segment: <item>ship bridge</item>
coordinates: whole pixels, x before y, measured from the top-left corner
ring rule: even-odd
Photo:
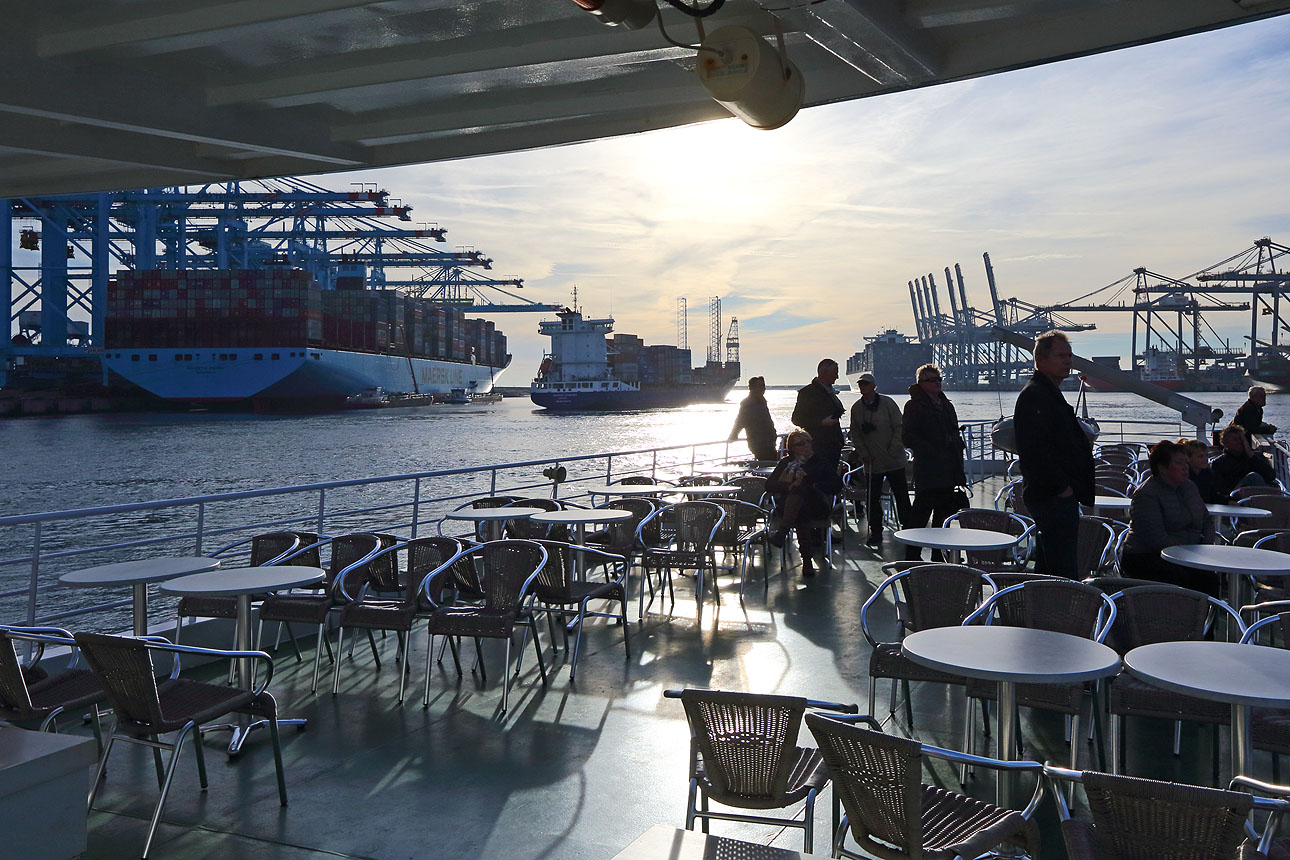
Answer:
[[[784,108],[780,121],[796,109],[901,91],[1161,40],[1286,13],[1290,0],[752,0],[478,0],[467,4],[442,0],[261,0],[251,3],[162,0],[46,0],[6,5],[0,45],[5,60],[0,100],[0,198],[198,184],[428,162],[558,145],[742,115],[755,122],[763,99]],[[784,75],[756,81],[733,65],[716,69],[730,51],[715,45],[745,44]],[[700,23],[712,42],[699,65]],[[749,86],[735,93],[722,89],[721,79]],[[740,33],[739,44],[717,34]]]

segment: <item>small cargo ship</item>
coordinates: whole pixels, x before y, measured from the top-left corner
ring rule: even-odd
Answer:
[[[865,373],[874,374],[877,390],[891,394],[903,394],[915,380],[918,367],[933,362],[933,346],[912,339],[894,329],[887,329],[877,335],[864,338],[866,345],[863,351],[854,353],[846,362],[846,376],[853,390],[858,390],[858,378]]]
[[[401,291],[367,289],[361,276],[339,280],[336,289],[321,289],[307,271],[287,268],[181,271],[170,269],[122,271],[109,283],[104,361],[109,369],[131,383],[164,400],[201,406],[251,407],[263,411],[313,411],[353,406],[349,398],[376,389],[398,398],[447,397],[456,389],[486,395],[510,362],[505,336],[489,321],[466,318],[460,309],[410,297]]]
[[[634,334],[613,333],[614,318],[586,319],[579,310],[567,308],[557,313],[557,320],[540,322],[539,333],[552,338],[551,350],[544,358],[529,390],[532,401],[538,406],[555,411],[626,411],[722,402],[741,375],[739,362],[708,362],[704,367],[692,368],[690,350],[668,345],[647,345]]]
[[[1165,351],[1151,346],[1144,355],[1144,366],[1134,369],[1133,374],[1143,381],[1168,390],[1177,391],[1184,387],[1186,380],[1181,371],[1178,353],[1171,351]],[[1113,383],[1089,376],[1085,378],[1089,387],[1098,392],[1117,392],[1123,390]],[[1096,363],[1120,371],[1120,356],[1094,356],[1090,359]]]

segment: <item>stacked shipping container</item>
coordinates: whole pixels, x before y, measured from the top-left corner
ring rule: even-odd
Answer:
[[[247,270],[156,270],[122,271],[109,283],[106,348],[217,348],[269,346],[294,346],[407,355],[469,362],[473,354],[477,363],[503,368],[508,361],[506,337],[489,321],[466,318],[462,309],[412,297],[395,290],[320,290],[306,272],[282,268]]]

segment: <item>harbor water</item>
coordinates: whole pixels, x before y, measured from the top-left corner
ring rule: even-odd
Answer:
[[[556,414],[536,409],[527,398],[508,398],[498,404],[341,412],[307,416],[196,413],[180,414],[92,414],[51,418],[35,417],[0,421],[0,445],[6,466],[0,473],[0,516],[440,469],[718,440],[727,435],[744,390],[736,389],[723,404],[705,404],[676,409],[606,414]],[[1176,421],[1172,411],[1129,394],[1090,394],[1090,413],[1110,435],[1121,421]],[[949,392],[961,421],[990,420],[1010,413],[1016,392]],[[795,395],[791,390],[770,390],[766,396],[779,431],[788,431]],[[1190,395],[1231,417],[1245,398],[1241,392]],[[1290,431],[1290,396],[1270,396],[1264,419]],[[842,391],[841,398],[848,408],[858,395]],[[908,396],[902,391],[892,395],[902,405]]]

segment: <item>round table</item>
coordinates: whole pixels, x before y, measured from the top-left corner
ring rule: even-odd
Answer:
[[[669,488],[665,491],[669,494],[682,495],[693,498],[702,498],[713,495],[734,494],[741,492],[743,488],[737,485],[714,485],[710,486],[700,485],[698,486],[681,486]]]
[[[252,651],[251,632],[251,599],[253,595],[320,583],[324,578],[324,570],[315,567],[283,565],[277,566],[264,566],[221,569],[179,577],[165,582],[159,587],[162,592],[179,596],[236,596],[238,603],[236,622],[236,650]],[[228,750],[230,755],[237,754],[251,731],[268,725],[266,719],[226,726],[233,731]],[[237,660],[238,684],[244,689],[251,690],[253,683],[251,658]],[[279,719],[279,725],[304,725],[307,720],[298,719]]]
[[[674,489],[673,485],[667,484],[642,485],[638,484],[601,484],[597,485],[579,485],[575,488],[588,495],[595,495],[629,497],[654,496]]]
[[[585,535],[585,525],[590,524],[604,524],[622,521],[633,516],[632,511],[606,508],[571,508],[557,511],[542,511],[529,516],[530,521],[553,525],[560,524],[575,526],[578,544],[582,545]]]
[[[129,585],[133,586],[133,634],[137,636],[147,635],[147,585],[190,574],[214,570],[220,566],[220,560],[204,557],[163,557],[107,564],[72,571],[59,577],[60,584],[75,587],[100,587]]]
[[[1280,648],[1214,641],[1179,641],[1149,644],[1129,651],[1124,660],[1126,669],[1134,676],[1163,689],[1209,700],[1230,703],[1232,711],[1232,740],[1233,774],[1249,775],[1251,748],[1249,707],[1254,706],[1280,708],[1290,707],[1290,652]]]
[[[1239,574],[1250,574],[1260,576],[1290,576],[1290,554],[1274,551],[1232,545],[1184,544],[1165,548],[1161,552],[1162,559],[1188,568],[1211,571],[1228,575],[1228,603],[1236,610],[1241,606],[1240,593],[1241,580]]]
[[[1096,495],[1092,507],[1120,511],[1126,511],[1130,509],[1131,501],[1130,497],[1125,497],[1110,495]]]
[[[1214,517],[1216,532],[1222,524],[1222,519],[1226,517],[1235,518],[1239,517],[1253,519],[1261,519],[1271,517],[1273,513],[1266,509],[1239,505],[1217,504],[1207,504],[1206,508],[1208,513]]]
[[[512,519],[523,519],[544,511],[538,508],[516,506],[510,507],[505,506],[488,508],[463,508],[449,512],[445,515],[445,519],[461,521],[472,521],[479,524],[486,540],[496,540],[502,537],[505,522]]]
[[[1012,760],[1015,747],[1015,683],[1072,684],[1116,674],[1120,665],[1119,657],[1111,648],[1089,639],[1046,630],[992,625],[984,626],[973,625],[927,629],[910,634],[902,642],[902,650],[914,663],[959,675],[998,682],[998,728],[1000,759]],[[998,783],[998,805],[1010,806],[1012,786],[1007,774],[1001,774]]]
[[[990,530],[952,527],[923,527],[897,530],[893,535],[894,539],[903,544],[945,551],[982,551],[1006,549],[1015,546],[1022,537]]]

